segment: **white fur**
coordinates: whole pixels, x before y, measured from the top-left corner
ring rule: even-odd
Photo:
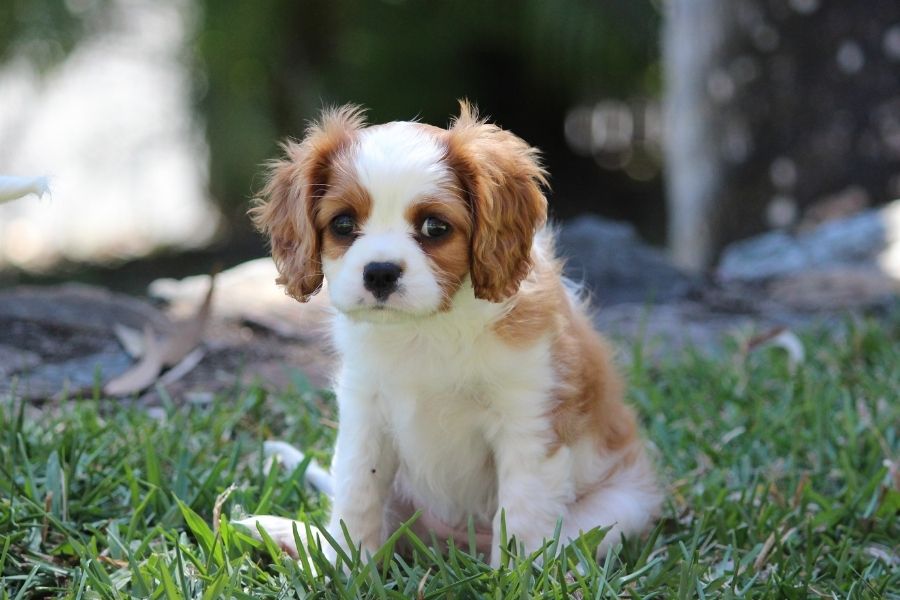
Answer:
[[[387,507],[399,503],[427,511],[427,517],[463,531],[470,516],[479,529],[492,531],[491,561],[497,565],[501,508],[505,510],[507,531],[532,551],[552,535],[559,519],[563,521],[563,537],[569,539],[592,527],[616,525],[616,532],[637,532],[647,524],[659,503],[651,470],[643,458],[630,467],[615,469],[620,457],[600,454],[590,440],[548,451],[554,442],[549,414],[556,380],[549,338],[516,349],[503,341],[491,326],[507,312],[505,304],[476,299],[470,282],[464,282],[447,311],[440,311],[440,285],[403,214],[410,203],[447,185],[450,172],[435,141],[413,124],[397,123],[364,130],[354,149],[354,173],[373,199],[372,211],[359,236],[340,259],[323,261],[331,301],[338,309],[332,332],[341,363],[335,386],[341,422],[332,467],[334,496],[330,533],[342,541],[341,520],[364,551],[374,552],[383,542],[390,524]],[[362,286],[362,268],[371,261],[393,261],[404,265],[399,291],[389,297],[386,309],[376,309],[374,297]],[[547,236],[537,236],[535,258],[546,261]],[[606,547],[619,539],[610,535]]]
[[[423,253],[413,238],[414,231],[403,215],[410,204],[427,196],[437,194],[451,182],[451,172],[442,161],[443,150],[433,139],[414,124],[397,122],[367,129],[362,132],[356,146],[352,170],[372,199],[372,211],[362,228],[360,236],[340,260],[323,260],[323,270],[328,281],[332,303],[340,310],[361,319],[382,321],[397,318],[396,310],[406,314],[424,315],[435,312],[443,300],[440,286]],[[385,304],[374,311],[375,299],[363,286],[362,270],[369,262],[395,262],[404,268],[399,291],[391,295]]]
[[[333,334],[343,365],[338,376],[337,391],[341,421],[333,470],[335,477],[335,508],[330,529],[338,531],[342,519],[351,531],[366,532],[355,540],[373,552],[384,539],[383,511],[394,493],[452,528],[464,530],[470,515],[478,526],[494,531],[491,559],[497,565],[500,508],[505,508],[507,531],[532,551],[552,536],[558,519],[563,519],[565,540],[598,526],[617,526],[604,543],[604,549],[618,541],[618,533],[641,531],[660,504],[651,468],[644,461],[612,474],[621,457],[599,455],[590,439],[548,455],[551,426],[548,415],[551,389],[556,385],[547,341],[520,350],[509,347],[489,329],[505,308],[475,298],[470,286],[456,296],[452,310],[422,319],[393,323],[369,323],[338,315]],[[578,492],[606,479],[599,491],[578,498]]]

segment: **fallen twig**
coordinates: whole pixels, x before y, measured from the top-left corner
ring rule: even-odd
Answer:
[[[178,324],[173,335],[160,342],[149,327],[145,328],[142,342],[138,343],[133,334],[126,327],[118,326],[115,332],[128,353],[137,352],[140,345],[140,360],[130,369],[107,383],[103,391],[112,396],[120,396],[137,393],[149,387],[158,380],[163,384],[170,384],[183,377],[199,364],[206,353],[198,346],[211,311],[211,303],[215,285],[215,274],[211,274],[208,290],[203,302],[194,316]],[[167,367],[173,367],[161,379],[159,375]]]

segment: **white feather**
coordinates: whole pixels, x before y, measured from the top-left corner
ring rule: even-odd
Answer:
[[[25,177],[0,175],[0,203],[11,201],[32,194],[36,194],[39,198],[50,192],[49,187],[49,181],[47,177]]]

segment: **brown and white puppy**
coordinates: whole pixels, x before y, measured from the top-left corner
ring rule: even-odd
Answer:
[[[422,523],[442,535],[464,530],[472,517],[494,565],[498,564],[501,511],[505,512],[507,532],[530,550],[538,549],[561,521],[564,541],[599,526],[612,526],[600,550],[604,552],[621,537],[645,529],[658,511],[660,495],[631,411],[622,401],[622,385],[605,342],[594,330],[574,286],[564,280],[546,228],[545,174],[534,149],[514,135],[480,119],[467,103],[461,103],[461,113],[447,130],[409,121],[366,127],[361,110],[351,106],[326,111],[301,143],[287,142],[284,157],[273,164],[261,201],[251,212],[256,225],[271,238],[272,253],[286,292],[302,302],[321,289],[325,280],[335,313],[331,331],[341,361],[335,384],[341,422],[332,466],[333,510],[329,530],[342,541],[341,522],[364,551],[375,552],[396,522],[422,509]],[[294,546],[290,529],[269,532],[287,547]]]

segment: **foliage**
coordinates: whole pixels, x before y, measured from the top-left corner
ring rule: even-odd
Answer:
[[[211,178],[214,193],[222,205],[242,212],[247,197],[261,185],[247,185],[259,171],[259,165],[277,152],[276,141],[286,135],[301,136],[306,121],[314,118],[322,105],[355,102],[370,108],[372,123],[417,117],[428,123],[443,124],[457,111],[456,99],[469,96],[505,126],[547,151],[569,154],[563,143],[562,126],[565,112],[579,102],[592,101],[602,94],[618,97],[654,94],[659,88],[657,49],[659,13],[650,2],[603,3],[590,0],[505,2],[501,0],[356,2],[348,0],[312,1],[265,0],[251,4],[237,0],[205,1],[197,49],[203,84],[198,90],[199,107],[206,120],[212,153]]]
[[[90,33],[102,20],[111,0],[71,0],[67,2],[60,0],[4,0],[0,5],[0,62],[18,54],[29,60],[40,70],[46,70],[65,58],[83,37]]]
[[[565,113],[579,103],[591,103],[604,96],[624,99],[657,95],[660,85],[658,47],[660,12],[653,1],[620,2],[524,0],[512,3],[501,0],[389,0],[362,2],[354,0],[159,0],[176,7],[197,27],[183,56],[191,72],[197,116],[204,125],[210,150],[209,181],[211,193],[237,235],[250,230],[245,214],[248,199],[260,188],[261,163],[277,154],[277,141],[289,135],[298,136],[323,105],[355,102],[371,108],[372,122],[415,118],[442,125],[457,111],[456,100],[465,96],[477,101],[488,115],[544,150],[558,179],[576,182],[580,192],[594,198],[599,188],[584,189],[596,175],[596,166],[587,158],[574,170],[563,132]],[[0,3],[0,62],[15,56],[28,57],[39,70],[50,70],[91,33],[122,26],[116,0],[8,0]]]
[[[849,324],[844,334],[824,331],[804,337],[811,356],[793,373],[779,349],[733,354],[733,361],[689,354],[661,367],[644,364],[637,352],[630,371],[632,398],[657,449],[669,492],[664,517],[650,536],[630,541],[599,565],[587,558],[599,531],[566,550],[562,559],[546,557],[542,568],[517,554],[497,572],[462,548],[442,555],[411,535],[412,553],[402,557],[385,548],[382,562],[351,555],[348,576],[336,573],[316,552],[297,562],[229,525],[226,518],[264,512],[321,523],[326,512],[323,500],[302,483],[301,471],[265,470],[259,452],[264,438],[289,439],[325,459],[333,437],[332,397],[295,378],[296,385],[282,394],[268,394],[259,386],[237,389],[208,405],[167,403],[159,412],[98,398],[73,401],[26,416],[34,407],[7,405],[0,413],[0,598],[55,594],[64,597],[279,597],[317,593],[322,597],[562,597],[579,592],[585,597],[900,597],[897,542],[900,538],[898,472],[900,408],[896,402],[896,365],[900,363],[900,322]],[[218,529],[212,523],[217,496],[234,483],[237,487],[226,501]]]

